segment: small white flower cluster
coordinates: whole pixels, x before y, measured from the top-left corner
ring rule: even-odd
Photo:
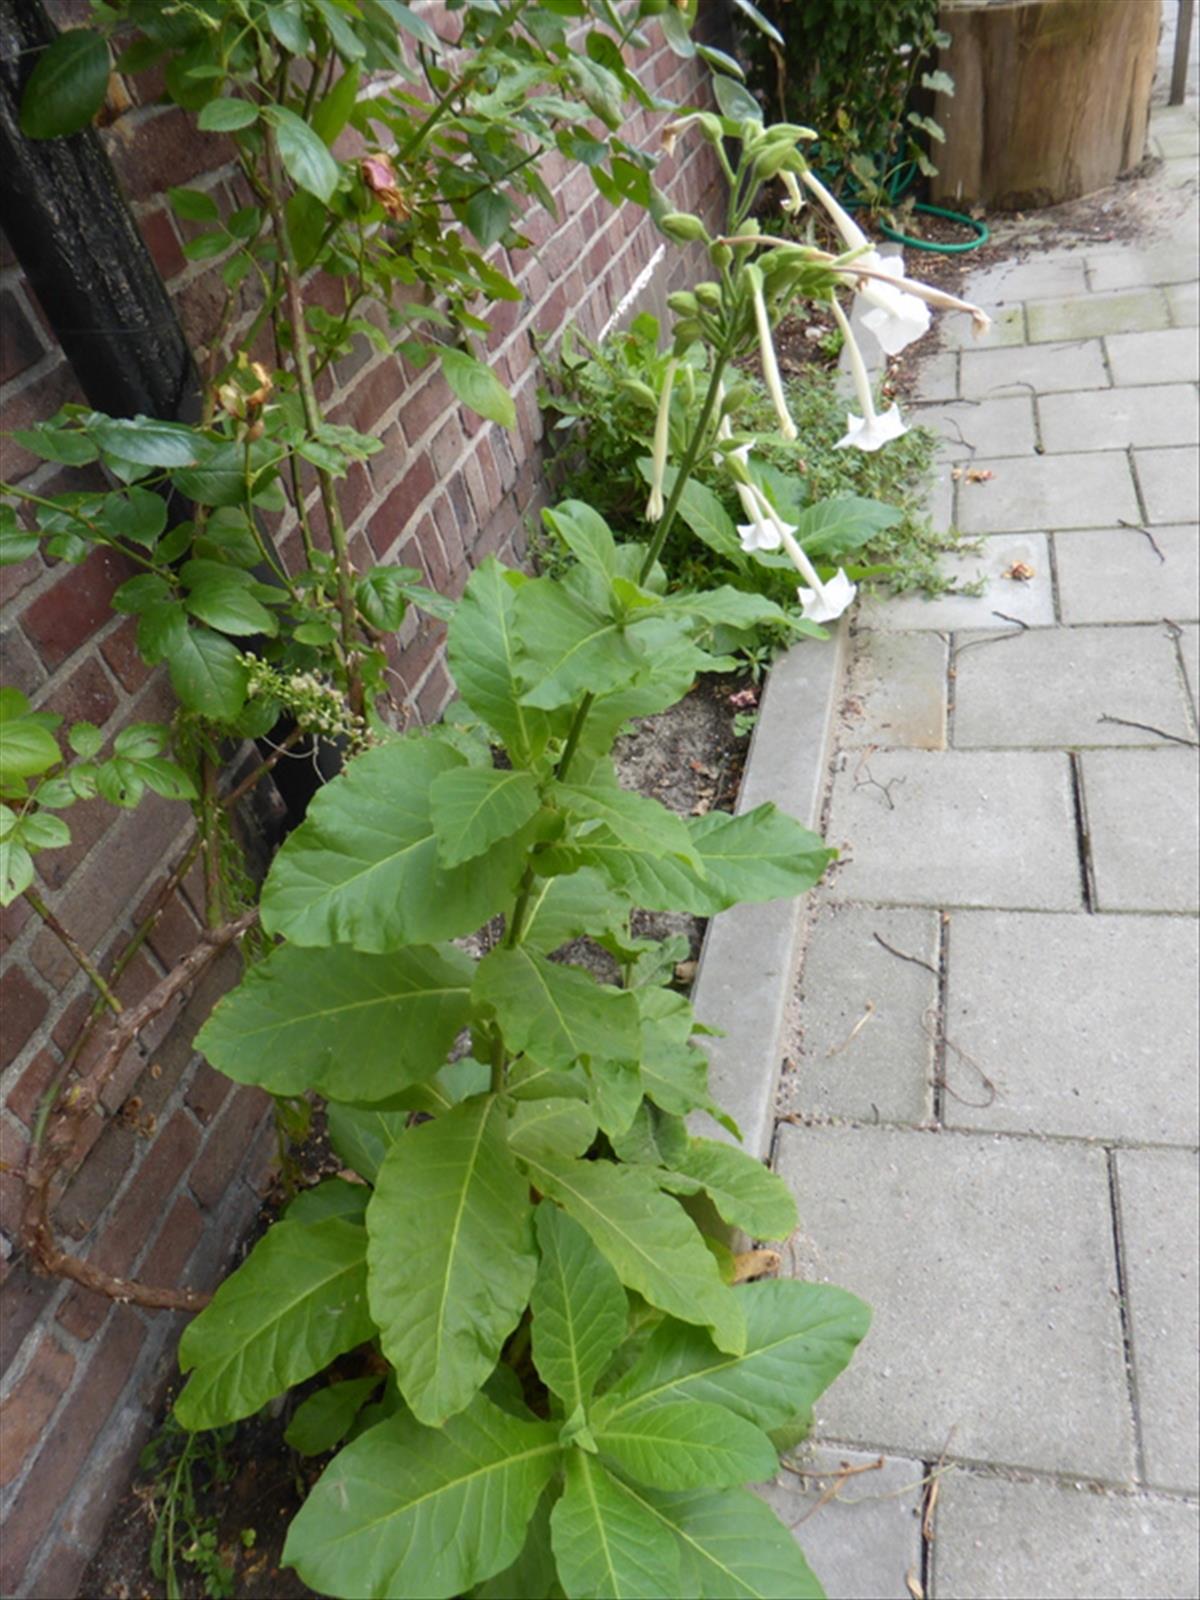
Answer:
[[[249,697],[263,696],[276,700],[290,711],[301,728],[330,740],[345,737],[357,746],[364,741],[365,729],[361,720],[352,714],[339,690],[310,671],[282,672],[256,657],[243,655],[248,674],[247,693]]]

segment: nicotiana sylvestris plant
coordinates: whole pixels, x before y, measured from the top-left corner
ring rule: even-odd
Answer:
[[[531,577],[487,559],[474,573],[449,625],[448,655],[461,698],[443,726],[369,748],[321,793],[270,869],[261,904],[263,927],[282,942],[213,1013],[197,1044],[230,1077],[285,1095],[321,1093],[335,1150],[362,1183],[333,1178],[298,1196],[184,1334],[178,1418],[189,1429],[236,1421],[358,1346],[377,1346],[389,1373],[332,1383],[299,1407],[288,1434],[299,1450],[339,1449],[290,1528],[284,1557],[314,1589],[337,1596],[804,1597],[822,1592],[789,1531],[742,1484],[769,1477],[867,1328],[867,1307],[837,1287],[779,1280],[734,1287],[721,1227],[781,1240],[797,1223],[790,1191],[753,1156],[690,1131],[697,1112],[735,1128],[710,1098],[691,1004],[663,984],[656,946],[630,936],[630,906],[710,916],[736,903],[798,894],[816,883],[832,852],[774,806],[684,820],[618,784],[610,747],[627,719],[667,708],[701,672],[728,665],[711,651],[715,630],[784,618],[772,601],[732,588],[669,596],[657,558],[701,450],[720,452],[745,492],[747,549],[781,544],[809,582],[805,608],[833,615],[849,586],[821,581],[723,417],[723,369],[755,339],[766,354],[787,287],[828,298],[854,265],[803,246],[777,250],[747,228],[747,197],[782,168],[803,171],[796,131],[714,121],[716,138],[740,137],[728,237],[708,242],[722,282],[676,303],[675,355],[704,338],[711,346],[708,398],[672,477],[665,427],[655,436],[648,545],[620,543],[593,508],[568,500],[545,518],[571,559],[562,578]],[[624,982],[610,985],[565,958],[564,947],[584,934],[617,958]],[[480,958],[458,944],[501,915],[504,929]],[[667,227],[694,236],[699,220],[675,217]],[[852,423],[846,447],[876,448]]]

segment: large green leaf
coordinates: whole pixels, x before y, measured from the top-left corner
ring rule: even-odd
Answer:
[[[659,855],[672,855],[693,865],[699,864],[696,852],[684,821],[656,800],[627,791],[614,783],[585,785],[556,783],[551,797],[574,818],[603,823],[614,837],[632,849]]]
[[[396,1141],[409,1125],[412,1114],[406,1110],[382,1110],[333,1102],[327,1106],[327,1124],[329,1139],[335,1152],[348,1167],[373,1186],[380,1166]],[[363,1212],[370,1197],[369,1191],[363,1188]]]
[[[47,139],[75,133],[86,127],[103,106],[109,75],[109,51],[103,36],[89,29],[78,28],[62,32],[41,53],[24,89],[20,110],[20,128],[29,139]]]
[[[879,532],[896,524],[903,514],[896,508],[861,496],[847,495],[823,500],[802,510],[797,520],[796,537],[811,555],[834,558],[860,547]]]
[[[434,1072],[443,1062],[457,1034],[469,1019],[473,962],[453,947],[413,947],[385,954],[365,954],[342,946],[320,951],[286,944],[249,969],[241,985],[219,1003],[195,1042],[215,1066],[239,1082],[258,1084],[275,1094],[290,1095],[315,1090],[332,1099],[367,1101],[383,1099]]]
[[[673,1494],[633,1489],[641,1505],[674,1533],[681,1553],[680,1593],[698,1600],[824,1600],[824,1591],[808,1565],[795,1538],[763,1501],[744,1489]]]
[[[493,1096],[481,1096],[402,1134],[382,1162],[367,1215],[370,1304],[403,1395],[418,1418],[435,1426],[465,1407],[496,1364],[502,1344],[524,1311],[537,1266],[528,1187],[506,1143],[504,1110]]]
[[[198,438],[196,432],[184,425],[138,415],[131,419],[96,415],[88,421],[88,433],[101,449],[129,462],[166,468],[187,467],[196,461]]]
[[[563,1600],[564,1592],[558,1579],[551,1542],[550,1527],[550,1509],[559,1489],[553,1482],[544,1493],[529,1525],[525,1542],[519,1555],[511,1565],[471,1590],[471,1600],[513,1600],[516,1595],[523,1600]]]
[[[537,1188],[557,1201],[583,1227],[623,1281],[651,1303],[681,1321],[709,1327],[720,1348],[737,1353],[744,1347],[745,1331],[739,1300],[721,1280],[717,1265],[688,1216],[676,1203],[664,1197],[644,1169],[617,1166],[605,1161],[569,1161],[542,1152],[521,1155]]]
[[[521,686],[517,666],[519,652],[514,615],[516,588],[530,581],[521,574],[509,574],[495,558],[489,557],[472,574],[448,631],[448,659],[461,696],[468,706],[488,724],[503,740],[516,766],[527,767],[544,751],[551,725],[546,713],[520,703]]]
[[[492,951],[478,966],[473,991],[476,1004],[492,1007],[511,1052],[527,1052],[545,1067],[566,1067],[582,1056],[595,1062],[636,1060],[639,1032],[637,1005],[631,993],[599,984],[581,969],[557,963],[523,947],[501,948]]]
[[[718,497],[711,489],[693,478],[687,484],[679,500],[678,515],[701,541],[719,554],[739,562],[742,554],[741,543],[733,521]],[[668,494],[674,487],[677,469],[668,467],[664,480],[665,489]],[[638,463],[648,483],[651,479],[652,465],[648,457]]]
[[[579,1450],[571,1450],[566,1459],[565,1488],[551,1515],[552,1542],[559,1574],[569,1600],[657,1600],[685,1594],[680,1585],[680,1549],[672,1531],[598,1461]]]
[[[715,886],[725,905],[792,897],[816,885],[834,855],[815,834],[768,802],[736,817],[713,811],[688,823],[700,856],[708,884]]]
[[[443,865],[451,868],[484,853],[495,843],[516,833],[537,811],[541,802],[536,782],[528,772],[463,766],[440,774],[431,785],[432,819],[438,842],[438,858]]]
[[[511,1149],[519,1156],[527,1152],[534,1154],[547,1152],[560,1155],[581,1156],[587,1152],[596,1137],[597,1120],[586,1101],[572,1096],[547,1095],[518,1101],[513,1110],[508,1129],[508,1141]]]
[[[670,1490],[731,1487],[751,1481],[767,1481],[779,1468],[775,1448],[762,1430],[719,1405],[688,1400],[627,1409],[593,1431],[599,1451],[610,1456],[624,1472],[646,1486]]]
[[[531,1297],[533,1361],[543,1382],[561,1400],[567,1417],[588,1404],[594,1387],[625,1335],[628,1322],[628,1303],[619,1278],[580,1225],[553,1204],[539,1205],[535,1225],[542,1258]]]
[[[665,1321],[653,1334],[636,1364],[595,1405],[597,1424],[649,1402],[665,1404],[685,1397],[720,1404],[763,1429],[778,1428],[808,1409],[845,1367],[870,1324],[869,1307],[848,1293],[832,1286],[773,1279],[738,1289],[737,1300],[745,1314],[747,1337],[742,1356],[718,1352],[700,1330]]]
[[[297,186],[328,203],[338,185],[340,169],[320,136],[297,114],[277,105],[269,105],[262,113],[273,125],[280,157],[287,172]]]
[[[599,873],[588,868],[571,874],[536,880],[521,942],[527,947],[549,954],[582,934],[596,935],[623,931],[629,909],[627,900],[612,889]]]
[[[204,627],[181,627],[172,636],[167,655],[169,673],[173,689],[185,708],[217,721],[229,721],[237,717],[245,702],[248,677],[245,665],[237,648],[230,640]]]
[[[469,408],[485,418],[508,428],[516,427],[516,410],[511,396],[491,369],[474,357],[463,351],[452,347],[443,347],[438,352],[443,373],[456,396]]]
[[[464,757],[441,739],[418,734],[366,752],[314,798],[305,821],[280,850],[263,888],[262,914],[265,930],[308,946],[348,943],[360,950],[376,952],[473,933],[508,903],[523,869],[526,851],[520,838],[504,842],[463,866],[445,869],[439,862],[429,793],[435,777],[466,765]]]
[[[469,1407],[438,1429],[427,1429],[410,1416],[398,1415],[366,1431],[337,1455],[316,1484],[289,1529],[283,1558],[316,1591],[350,1600],[389,1600],[400,1595],[448,1600],[509,1565],[520,1551],[538,1501],[561,1453],[554,1425],[515,1418],[478,1395]]]
[[[180,1367],[192,1375],[175,1404],[175,1417],[189,1430],[213,1428],[252,1414],[276,1395],[322,1370],[334,1357],[375,1336],[366,1298],[366,1232],[361,1226],[340,1216],[315,1223],[279,1222],[266,1233],[247,1258],[218,1288],[212,1301],[186,1329],[179,1347]]]
[[[701,1189],[707,1191],[722,1219],[756,1238],[786,1240],[799,1223],[794,1199],[785,1182],[750,1154],[729,1145],[706,1139],[693,1139],[684,1157],[673,1162],[672,1169],[658,1179],[667,1190],[685,1194]]]
[[[284,1434],[285,1443],[303,1455],[321,1454],[333,1448],[346,1434],[356,1416],[381,1381],[378,1375],[332,1383],[310,1395],[296,1410]]]
[[[559,536],[580,563],[605,581],[617,574],[617,547],[611,531],[603,517],[584,501],[569,499],[543,512],[543,519],[548,527]]]
[[[530,580],[517,591],[513,614],[515,632],[521,643],[519,670],[526,686],[520,703],[549,710],[571,703],[585,693],[598,694],[629,685],[648,662],[634,635],[621,624],[593,610],[552,578]]]

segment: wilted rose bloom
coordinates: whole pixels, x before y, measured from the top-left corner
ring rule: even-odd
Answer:
[[[389,157],[382,152],[360,160],[360,174],[364,183],[387,212],[396,220],[403,221],[411,216],[411,207],[397,186],[396,179]]]

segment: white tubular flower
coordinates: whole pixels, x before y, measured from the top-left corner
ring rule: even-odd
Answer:
[[[744,511],[749,520],[737,526],[743,551],[749,554],[759,550],[770,551],[778,549],[782,541],[781,526],[768,506],[753,486],[737,482],[735,487]]]
[[[897,279],[904,280],[903,256],[884,258],[875,248],[865,249],[871,242],[846,211],[811,172],[805,172],[804,181],[826,209],[849,249],[863,252],[841,269],[854,278],[856,290],[872,308],[862,317],[863,324],[874,334],[885,354],[896,355],[926,332],[930,324],[930,313],[924,301],[900,287]]]
[[[869,245],[870,241],[854,220],[810,170],[806,170],[802,175],[803,182],[817,198],[828,213],[849,249],[854,250],[862,249]]]
[[[669,438],[670,405],[677,361],[672,355],[666,367],[656,420],[652,448],[652,477],[650,493],[645,511],[646,521],[656,522],[662,518],[665,508],[663,489]]]
[[[797,593],[804,619],[814,623],[821,624],[834,621],[846,611],[855,598],[857,591],[856,585],[852,584],[844,570],[840,568],[828,583],[814,591],[798,586]]]
[[[796,440],[797,430],[788,410],[782,386],[763,289],[762,275],[758,269],[752,266],[746,269],[751,283],[755,317],[759,340],[764,379],[779,421],[781,435],[788,440]]]
[[[897,406],[893,404],[880,415],[875,409],[867,370],[849,322],[835,296],[831,302],[834,315],[845,338],[854,384],[863,415],[847,414],[848,431],[836,444],[837,448],[855,447],[871,453],[908,431]]]
[[[772,508],[760,489],[749,480],[746,470],[750,447],[746,443],[729,454],[737,494],[749,521],[737,527],[745,553],[775,550],[782,547],[809,587],[799,587],[797,593],[805,619],[817,623],[836,620],[851,604],[857,591],[841,568],[828,584],[823,584],[811,562],[795,537],[796,527],[784,521]]]

